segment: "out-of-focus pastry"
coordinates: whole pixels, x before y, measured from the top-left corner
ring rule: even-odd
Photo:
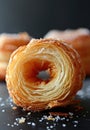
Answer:
[[[11,53],[19,47],[23,45],[24,45],[28,44],[31,38],[30,37],[28,33],[24,32],[23,33],[13,34],[5,34],[5,33],[0,35],[0,80],[4,80],[5,78],[6,70],[7,66]]]
[[[80,59],[79,55],[76,51],[66,44],[62,42],[57,40],[47,39],[32,39],[28,45],[19,48],[15,51],[13,53],[10,58],[9,63],[7,69],[6,78],[7,88],[11,97],[16,105],[20,106],[25,109],[28,110],[37,111],[49,109],[55,107],[61,106],[65,106],[71,103],[71,102],[74,98],[78,90],[81,89],[83,80],[84,78],[84,73]],[[40,72],[44,72],[48,74],[49,76],[45,79],[39,76]]]
[[[70,30],[61,31],[57,30],[52,30],[48,32],[45,36],[45,38],[51,38],[59,40],[63,40],[67,42],[67,43],[71,45],[77,50],[81,57],[82,61],[84,65],[85,70],[87,75],[90,75],[90,31],[88,29],[80,28],[82,29]]]

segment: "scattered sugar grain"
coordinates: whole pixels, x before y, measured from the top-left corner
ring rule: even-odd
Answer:
[[[31,112],[28,112],[27,115],[31,115]]]
[[[9,104],[11,107],[12,108],[15,106],[10,102]]]
[[[20,120],[18,119],[20,118],[15,118],[16,121]]]
[[[19,126],[18,122],[16,126]]]
[[[5,109],[3,109],[2,112],[5,112]]]
[[[46,128],[47,130],[51,130],[48,125]]]
[[[16,122],[14,122],[14,125],[18,126],[18,123]]]
[[[11,126],[12,127],[14,127],[13,123]]]
[[[66,124],[62,124],[62,127],[66,127]]]
[[[41,118],[39,121],[40,122],[42,122]]]
[[[48,126],[45,128],[49,129],[49,126]]]
[[[28,125],[32,124],[30,123],[32,122],[27,122]]]
[[[7,125],[8,126],[10,126],[9,122]]]
[[[36,125],[33,121],[31,124],[32,126],[36,126]]]
[[[76,120],[75,119],[74,123],[78,124],[78,121]]]
[[[61,121],[65,120],[65,117],[64,117],[60,119],[62,120]]]
[[[51,124],[50,128],[54,128],[53,124],[52,126]]]
[[[59,116],[56,116],[55,119],[56,123],[57,122],[61,119]]]
[[[46,124],[49,124],[47,121]]]
[[[77,124],[74,124],[74,127],[77,127]]]

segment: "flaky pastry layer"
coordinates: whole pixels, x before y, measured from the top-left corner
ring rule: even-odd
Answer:
[[[89,30],[84,28],[79,28],[81,29],[71,30],[67,30],[63,31],[57,30],[52,30],[48,32],[45,36],[45,38],[51,38],[59,40],[63,40],[65,41],[70,45],[71,45],[77,50],[81,57],[85,70],[86,74],[89,75],[90,75],[90,32]]]
[[[72,101],[75,96],[77,91],[81,89],[83,80],[85,75],[82,66],[79,55],[77,52],[66,44],[61,41],[54,40],[50,39],[32,39],[28,45],[21,47],[14,52],[13,53],[10,58],[10,60],[7,69],[6,78],[7,88],[11,97],[16,105],[20,106],[27,110],[39,111],[42,110],[53,108],[53,107],[64,106],[68,104]],[[43,79],[37,77],[37,76],[40,71],[47,71],[50,76],[47,80],[43,80]]]

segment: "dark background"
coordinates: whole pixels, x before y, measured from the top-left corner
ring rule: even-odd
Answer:
[[[23,31],[27,31],[31,36],[38,38],[43,37],[43,35],[47,33],[50,29],[59,29],[63,30],[69,28],[76,29],[74,28],[84,27],[89,28],[90,26],[90,0],[0,0],[0,33],[6,32],[9,33],[15,33]]]

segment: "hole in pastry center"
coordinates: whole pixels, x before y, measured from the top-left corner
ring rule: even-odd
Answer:
[[[50,76],[50,75],[47,70],[43,70],[39,72],[36,76],[38,78],[42,80],[49,80]]]
[[[42,82],[48,83],[54,76],[55,72],[54,67],[53,69],[54,65],[54,64],[46,60],[36,59],[32,59],[32,60],[27,62],[23,64],[23,75],[25,80],[32,83],[37,84],[38,84]]]

